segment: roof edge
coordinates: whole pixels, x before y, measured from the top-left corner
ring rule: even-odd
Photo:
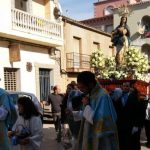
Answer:
[[[113,19],[113,14],[109,14],[111,15],[107,15],[102,17],[91,18],[83,20],[81,20],[81,22],[94,20],[98,20],[109,19]]]
[[[79,21],[69,18],[65,16],[62,16],[62,19],[65,23],[66,21],[72,24],[76,25],[80,27],[82,27],[89,30],[99,33],[106,36],[111,37],[111,34],[108,33],[97,29],[84,24]]]

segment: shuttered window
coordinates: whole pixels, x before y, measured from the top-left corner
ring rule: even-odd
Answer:
[[[78,68],[79,68],[80,64],[80,56],[79,58],[81,51],[81,39],[77,37],[73,37],[73,58],[74,62],[73,63],[73,67]]]
[[[17,70],[19,69],[11,68],[4,68],[4,78],[5,90],[16,91],[17,89]]]
[[[73,51],[74,53],[78,53],[79,54],[81,50],[80,51],[81,43],[81,39],[76,37],[73,37]]]
[[[100,44],[96,42],[93,42],[93,52],[96,52],[99,48],[100,50]]]
[[[113,25],[106,25],[105,27],[105,31],[109,33],[111,33],[113,29]]]

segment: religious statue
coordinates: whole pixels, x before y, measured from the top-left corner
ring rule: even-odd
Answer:
[[[124,63],[124,54],[127,49],[128,49],[130,42],[130,33],[129,29],[127,25],[127,17],[123,16],[122,15],[121,20],[119,26],[116,27],[115,30],[112,31],[112,36],[111,40],[113,44],[114,47],[115,45],[116,49],[116,55],[115,59],[116,61],[116,65],[119,66]]]
[[[124,55],[126,51],[127,51],[130,44],[130,32],[129,28],[127,24],[127,16],[130,15],[130,11],[127,7],[123,5],[124,6],[121,6],[118,10],[119,14],[121,17],[120,23],[112,32],[111,43],[112,41],[113,46],[117,47],[116,48],[116,55],[115,59],[117,67],[118,67],[124,63]]]

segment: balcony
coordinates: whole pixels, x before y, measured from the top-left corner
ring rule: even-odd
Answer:
[[[15,9],[11,9],[11,24],[12,22],[11,32],[8,33],[14,38],[15,37],[17,38],[15,39],[23,40],[29,42],[37,43],[42,44],[49,46],[53,45],[54,46],[59,46],[63,45],[63,39],[62,24],[60,23],[56,23],[49,20],[32,15],[28,13],[14,8]]]
[[[91,70],[90,63],[90,55],[83,54],[71,52],[72,53],[67,53],[66,56],[66,61],[67,59],[66,65],[67,63],[66,68],[67,72],[77,72],[75,73],[83,71],[89,71]]]

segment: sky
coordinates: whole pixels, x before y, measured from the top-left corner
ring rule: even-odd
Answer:
[[[84,20],[90,18],[92,18],[94,15],[94,10],[93,3],[99,1],[97,0],[59,0],[60,4],[62,8],[63,14],[64,15],[73,19],[80,20]]]

